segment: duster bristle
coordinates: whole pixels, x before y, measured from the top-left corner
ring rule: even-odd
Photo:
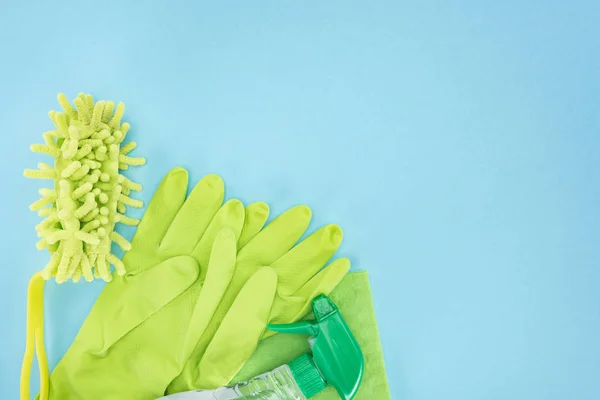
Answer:
[[[131,190],[140,191],[142,186],[130,180],[118,172],[132,166],[144,165],[146,159],[126,156],[137,146],[133,141],[120,146],[130,127],[128,123],[121,123],[125,107],[122,103],[100,101],[94,103],[92,96],[80,93],[71,106],[64,94],[58,94],[58,100],[64,111],[60,112],[51,111],[49,115],[57,130],[43,132],[44,143],[31,145],[32,151],[54,157],[54,167],[40,162],[38,170],[26,170],[24,174],[28,178],[54,180],[54,189],[44,189],[39,192],[43,197],[29,207],[45,218],[36,228],[41,239],[38,243],[38,248],[48,248],[52,258],[41,274],[46,280],[55,275],[58,284],[71,279],[76,282],[82,277],[90,282],[95,277],[110,281],[112,277],[109,268],[112,263],[119,275],[125,274],[125,266],[110,250],[113,241],[124,250],[130,249],[131,245],[126,239],[114,231],[117,221],[129,225],[137,225],[140,221],[123,215],[127,206],[139,208],[143,206],[142,202],[129,197]]]

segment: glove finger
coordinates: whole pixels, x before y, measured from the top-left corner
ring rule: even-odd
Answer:
[[[338,249],[342,241],[343,236],[341,228],[337,225],[328,225],[318,230],[289,251],[271,265],[277,271],[278,277],[278,293],[282,295],[290,295],[294,293],[315,275],[328,262]]]
[[[182,256],[169,259],[145,271],[132,277],[127,275],[113,279],[103,290],[77,336],[82,338],[98,336],[98,332],[102,332],[102,343],[98,343],[99,348],[94,349],[95,352],[104,352],[125,335],[173,300],[190,287],[197,279],[199,275],[199,267],[194,259],[188,256]]]
[[[170,253],[175,254],[183,254],[191,252],[199,241],[222,204],[224,197],[224,184],[222,179],[216,175],[212,174],[204,177],[198,182],[175,217],[160,245],[164,249]]]
[[[188,174],[186,170],[177,166],[169,172],[162,181],[151,200],[132,241],[132,247],[135,248],[138,243],[143,243],[143,247],[153,246],[157,247],[164,236],[180,208],[184,202],[187,192],[188,180]]]
[[[227,228],[232,230],[237,240],[238,239],[244,223],[244,208],[242,203],[238,200],[233,199],[225,203],[218,211],[206,230],[204,234],[193,250],[192,255],[198,262],[202,266],[207,266],[209,261],[212,247],[217,235],[222,229]],[[206,271],[203,269],[201,277],[205,277]]]
[[[286,324],[296,322],[307,314],[310,310],[312,300],[317,296],[321,294],[330,294],[333,289],[337,286],[348,272],[350,268],[350,261],[346,258],[341,258],[334,261],[311,279],[295,293],[290,296],[276,296],[272,309],[269,323],[278,324]],[[267,330],[262,337],[263,339],[276,333],[271,331]]]
[[[236,260],[236,237],[233,231],[228,228],[224,228],[217,235],[212,247],[205,280],[192,315],[182,350],[180,359],[185,360],[189,358],[209,323],[233,277]]]
[[[260,232],[267,220],[269,215],[269,206],[263,202],[256,202],[247,206],[245,210],[245,216],[244,225],[238,241],[238,249],[240,249],[248,243],[254,236]]]
[[[311,210],[306,206],[297,206],[288,210],[276,218],[262,230],[239,251],[238,258],[238,265],[248,268],[257,268],[263,266],[269,266],[283,255],[297,243],[307,229],[311,219]]]
[[[265,329],[274,298],[277,284],[277,275],[273,269],[266,267],[258,270],[243,287],[210,343],[199,364],[199,374],[196,387],[211,389],[226,385],[239,371],[255,350],[259,340]]]

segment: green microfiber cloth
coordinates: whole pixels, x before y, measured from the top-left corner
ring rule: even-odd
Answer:
[[[329,296],[337,305],[360,345],[365,358],[365,372],[361,386],[355,398],[357,400],[389,400],[390,396],[382,352],[367,271],[348,273]],[[306,335],[296,335],[278,334],[262,341],[253,355],[234,379],[234,382],[244,381],[294,360],[298,356],[310,350]],[[311,398],[315,400],[340,400],[334,388],[328,386],[326,390]]]

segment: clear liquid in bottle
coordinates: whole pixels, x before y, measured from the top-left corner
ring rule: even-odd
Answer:
[[[288,365],[284,365],[272,371],[256,377],[246,382],[243,382],[231,387],[214,390],[212,399],[217,400],[244,399],[249,400],[307,400],[294,380],[291,370]]]

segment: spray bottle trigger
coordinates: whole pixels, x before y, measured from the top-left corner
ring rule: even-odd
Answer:
[[[319,324],[312,321],[301,321],[296,323],[286,324],[268,324],[267,328],[275,332],[290,334],[307,334],[316,337],[320,330]]]

